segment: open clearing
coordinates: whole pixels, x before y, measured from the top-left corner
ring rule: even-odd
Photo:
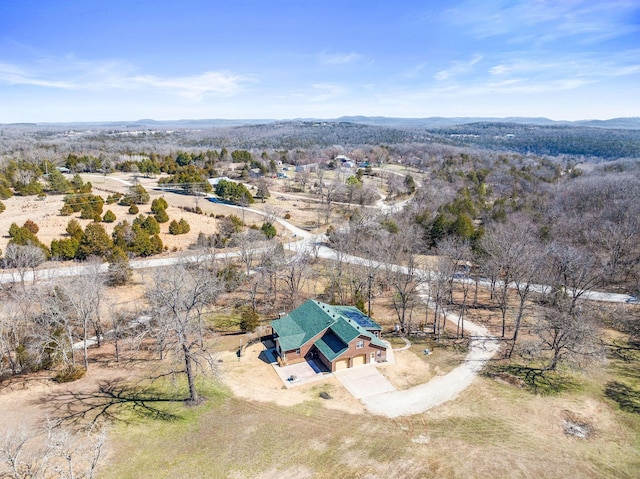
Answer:
[[[99,478],[268,478],[289,474],[304,478],[419,478],[429,476],[448,478],[491,477],[525,477],[636,478],[640,465],[640,417],[620,411],[597,392],[599,383],[605,380],[606,373],[575,376],[582,384],[581,391],[552,396],[536,396],[524,390],[480,376],[454,400],[418,415],[392,419],[370,415],[334,378],[286,390],[270,365],[259,359],[262,344],[249,346],[240,361],[233,349],[220,353],[222,382],[201,383],[207,402],[197,407],[187,407],[175,402],[162,407],[178,417],[170,421],[125,415],[126,423],[115,423],[110,432],[108,460],[99,472]],[[50,408],[69,391],[93,391],[99,382],[121,378],[133,384],[140,378],[157,372],[158,363],[149,360],[115,367],[109,346],[92,351],[96,362],[87,377],[68,385],[57,385],[43,377],[2,389],[0,409],[13,413],[1,426],[34,423],[55,412]],[[411,364],[426,373],[425,360],[409,350],[395,354],[406,366],[397,370],[381,368],[398,385]],[[568,417],[589,424],[594,432],[587,440],[565,435],[565,426]],[[175,385],[168,381],[164,387],[175,395]],[[321,399],[320,393],[327,393],[331,399]]]

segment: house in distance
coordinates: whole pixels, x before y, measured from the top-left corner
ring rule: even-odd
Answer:
[[[380,338],[381,327],[374,321],[355,307],[349,306],[334,306],[314,300],[309,300],[285,316],[271,322],[276,346],[276,352],[282,365],[290,365],[310,359],[320,361],[332,372],[361,365],[386,361],[387,346]]]

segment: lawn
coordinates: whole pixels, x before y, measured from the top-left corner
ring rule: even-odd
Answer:
[[[438,477],[442,478],[525,477],[636,478],[640,464],[640,416],[622,411],[612,402],[591,393],[577,393],[542,396],[490,379],[480,377],[457,400],[423,414],[394,420],[368,415],[351,414],[323,407],[326,401],[316,394],[323,388],[315,388],[308,401],[289,407],[235,398],[224,388],[213,383],[203,385],[207,403],[191,408],[174,404],[168,406],[180,418],[172,420],[142,419],[116,425],[111,435],[111,462],[100,470],[99,478],[269,478],[283,475],[301,478],[337,478]],[[567,418],[580,418],[592,426],[594,433],[588,440],[567,436],[563,428]],[[583,375],[581,381],[589,381],[589,375]],[[598,389],[585,386],[586,392]]]

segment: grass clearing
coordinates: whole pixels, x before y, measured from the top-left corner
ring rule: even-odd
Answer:
[[[456,400],[423,414],[393,420],[367,415],[350,414],[325,408],[327,401],[319,398],[319,392],[332,393],[332,384],[317,384],[311,390],[313,399],[290,407],[235,398],[213,384],[205,395],[214,399],[196,407],[174,404],[181,418],[174,421],[142,420],[116,426],[111,440],[113,452],[110,466],[102,469],[100,478],[216,478],[275,477],[284,474],[312,478],[440,477],[446,478],[493,477],[528,477],[635,478],[640,467],[640,418],[578,392],[541,396],[489,379],[480,378]],[[596,431],[592,439],[579,439],[566,436],[561,425],[569,413],[590,422]]]

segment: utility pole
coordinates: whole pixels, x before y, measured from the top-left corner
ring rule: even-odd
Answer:
[[[372,291],[372,283],[373,275],[369,273],[368,280],[368,317],[372,317],[371,305]]]

